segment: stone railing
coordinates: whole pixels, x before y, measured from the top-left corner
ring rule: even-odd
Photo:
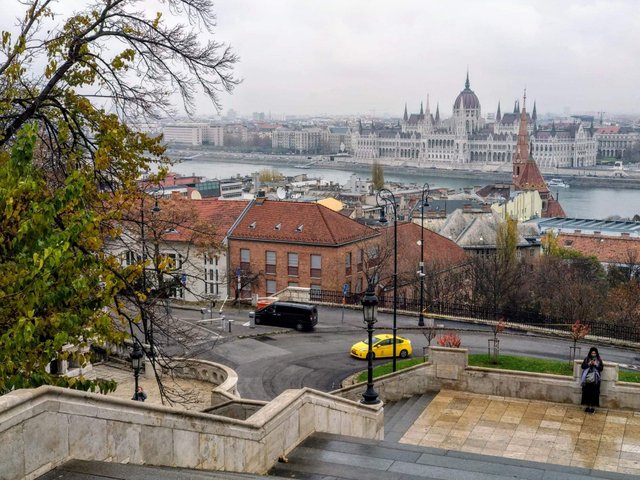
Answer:
[[[172,359],[171,366],[172,373],[179,378],[187,378],[207,382],[212,384],[211,399],[211,406],[239,398],[239,393],[237,389],[238,377],[236,372],[232,369],[224,365],[204,360],[176,358]]]
[[[0,480],[34,479],[71,459],[92,460],[265,474],[281,455],[285,455],[313,432],[323,432],[375,439],[383,437],[383,412],[380,405],[371,407],[310,389],[287,390],[244,421],[198,412],[181,411],[166,407],[119,399],[102,395],[47,386],[35,389],[19,390],[0,397]]]
[[[375,380],[375,388],[383,401],[387,402],[431,391],[438,391],[443,388],[474,393],[565,403],[579,404],[581,400],[581,387],[579,383],[581,374],[580,361],[575,361],[573,377],[468,366],[468,350],[439,347],[430,347],[429,362],[380,377]],[[602,378],[600,404],[606,408],[624,408],[640,410],[640,384],[622,382],[618,381],[618,364],[605,362]],[[332,394],[355,400],[360,399],[367,386],[365,382],[335,390]]]

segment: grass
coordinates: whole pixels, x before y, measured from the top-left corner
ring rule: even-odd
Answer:
[[[540,359],[541,358],[500,355],[497,363],[493,363],[486,354],[469,354],[469,365],[481,367],[530,372],[551,374],[567,376],[571,377],[573,375],[572,364],[567,361]],[[397,360],[396,364],[397,370],[402,370],[422,363],[426,360],[422,356],[401,360]],[[626,382],[640,383],[640,372],[624,371],[619,371],[619,380]],[[392,363],[387,363],[374,367],[373,372],[374,379],[392,372]],[[357,382],[362,382],[367,380],[367,371],[365,370],[358,375]]]
[[[561,375],[570,376],[573,374],[572,365],[567,361],[551,360],[529,357],[525,357],[505,355],[500,355],[497,363],[493,363],[487,354],[469,354],[469,365],[481,367],[520,371]]]
[[[420,356],[396,361],[396,370],[400,370],[408,368],[419,364],[424,363],[424,357]],[[374,378],[385,375],[392,372],[392,363],[385,364],[379,365],[373,368],[373,376]],[[359,374],[357,381],[360,382],[367,381],[367,369]]]

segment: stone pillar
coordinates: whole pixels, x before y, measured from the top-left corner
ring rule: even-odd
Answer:
[[[429,349],[429,361],[435,366],[436,376],[438,379],[449,380],[459,380],[462,373],[468,365],[468,349],[440,347],[438,346],[431,346]]]

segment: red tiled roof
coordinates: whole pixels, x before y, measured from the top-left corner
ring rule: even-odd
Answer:
[[[563,209],[560,203],[549,194],[547,202],[547,209],[542,212],[542,217],[547,218],[551,218],[558,217],[565,218],[566,214]]]
[[[640,239],[628,237],[616,237],[599,235],[577,234],[568,234],[562,233],[558,235],[557,241],[560,247],[571,249],[588,256],[595,256],[601,263],[618,263],[623,264],[634,258],[640,258]]]
[[[465,250],[450,239],[428,229],[424,229],[424,257],[426,263],[443,262],[447,263],[452,262],[460,262],[466,257]],[[419,251],[419,246],[416,242],[421,239],[420,225],[413,223],[398,223],[398,245],[399,255],[402,255],[403,249],[415,249]]]
[[[621,127],[617,126],[608,126],[606,127],[601,127],[597,129],[597,133],[608,134],[614,134],[619,132]]]
[[[316,203],[276,201],[257,199],[251,206],[238,224],[230,234],[230,238],[248,240],[254,240],[325,245],[340,245],[354,242],[379,235],[376,231],[353,220]]]
[[[210,198],[199,200],[193,200],[182,198],[176,200],[178,201],[188,202],[189,208],[193,208],[197,218],[193,218],[194,222],[206,222],[215,227],[217,241],[222,241],[229,230],[240,216],[248,204],[248,201],[238,200],[220,200],[216,198]],[[168,241],[188,241],[191,237],[191,232],[187,232],[188,228],[182,229],[178,226],[176,233],[168,233],[164,235],[164,239]]]

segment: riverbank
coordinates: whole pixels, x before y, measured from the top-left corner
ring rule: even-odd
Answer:
[[[348,171],[366,176],[370,175],[371,169],[369,165],[354,162],[349,158],[331,160],[325,156],[274,155],[264,154],[227,152],[193,148],[188,151],[198,155],[193,160],[214,162],[218,160],[222,160],[245,164],[266,164],[275,168],[282,167],[300,168],[300,173],[304,173],[306,168],[330,168],[335,170]],[[414,174],[421,177],[434,178],[453,178],[465,180],[469,180],[469,186],[482,185],[489,183],[511,182],[511,172],[510,165],[504,165],[478,165],[478,169],[457,169],[443,168],[433,165],[426,168],[383,165],[385,172],[397,174]],[[618,172],[608,169],[588,169],[541,169],[544,176],[548,179],[552,177],[562,179],[571,186],[580,187],[595,187],[619,189],[640,189],[640,172],[636,171],[625,172],[626,177],[622,178],[615,176]]]

